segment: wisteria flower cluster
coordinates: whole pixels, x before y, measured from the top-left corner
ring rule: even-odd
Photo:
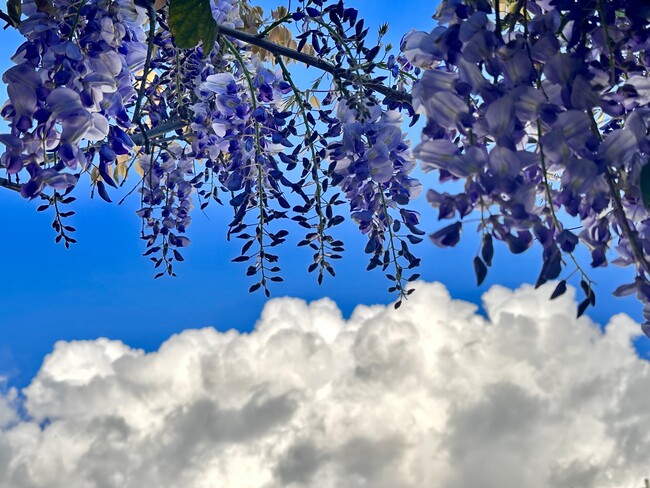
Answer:
[[[72,227],[61,221],[74,213],[59,209],[75,200],[69,193],[87,176],[96,195],[110,203],[113,191],[139,175],[134,190],[140,195],[145,253],[159,270],[155,277],[173,273],[173,263],[182,260],[194,197],[202,210],[225,197],[235,212],[227,234],[243,241],[241,253],[234,261],[249,263],[247,274],[260,278],[250,290],[262,289],[269,295],[268,282],[280,281],[278,259],[269,249],[283,242],[288,233],[278,221],[291,219],[307,231],[301,244],[315,250],[310,271],[318,270],[319,283],[325,273],[334,274],[332,261],[339,258],[344,244],[333,236],[333,228],[344,220],[337,208],[347,202],[363,233],[368,233],[371,267],[393,265],[391,289],[405,295],[403,270],[418,264],[407,244],[418,241],[417,214],[403,208],[419,191],[420,185],[408,176],[415,164],[401,128],[399,108],[409,107],[407,94],[384,85],[374,71],[388,72],[397,83],[406,71],[376,60],[381,46],[364,46],[368,32],[354,10],[339,3],[326,6],[322,1],[302,2],[293,13],[281,8],[273,13],[273,21],[260,36],[246,34],[263,26],[261,10],[244,2],[225,0],[207,3],[189,0],[149,3],[101,0],[10,1],[11,15],[2,15],[27,38],[12,58],[15,64],[3,76],[9,96],[1,112],[12,132],[0,136],[6,148],[0,159],[1,186],[19,191],[27,199],[41,197],[45,202],[38,210],[54,209],[57,239],[72,244]],[[325,71],[318,81],[325,89],[300,90],[293,82],[287,63],[306,60]],[[271,43],[277,28],[287,37],[289,23],[296,26],[296,41],[288,34],[287,47]],[[410,232],[399,231],[402,222]]]
[[[536,241],[541,244],[543,265],[537,284],[561,278],[553,297],[563,294],[568,276],[578,271],[586,297],[579,307],[579,314],[596,302],[590,279],[573,255],[577,246],[584,245],[591,251],[591,267],[606,266],[613,250],[613,264],[635,267],[635,282],[617,288],[615,295],[634,293],[645,303],[644,316],[650,321],[650,254],[648,200],[650,142],[648,138],[649,109],[648,72],[650,37],[647,28],[650,10],[639,3],[614,0],[524,0],[507,4],[451,0],[442,3],[437,12],[438,26],[429,33],[413,31],[404,36],[401,48],[408,61],[424,70],[413,90],[414,106],[428,118],[421,142],[414,150],[425,171],[437,171],[441,181],[459,180],[464,182],[464,191],[454,194],[429,190],[427,200],[438,209],[440,218],[456,221],[430,235],[433,243],[442,247],[455,245],[459,240],[464,217],[475,211],[480,213],[479,231],[485,236],[482,252],[474,261],[479,283],[484,278],[493,256],[493,240],[503,241],[514,254],[524,252]]]
[[[563,294],[568,277],[578,272],[585,295],[577,313],[596,303],[593,282],[574,254],[579,245],[589,248],[593,268],[613,264],[635,267],[635,281],[617,288],[616,295],[638,293],[650,322],[650,176],[648,130],[650,111],[648,7],[621,0],[444,0],[435,14],[438,24],[431,32],[408,32],[396,57],[382,41],[388,26],[381,26],[375,40],[356,10],[339,1],[302,0],[291,10],[279,8],[266,17],[260,7],[236,0],[11,0],[1,17],[26,37],[13,57],[14,65],[3,74],[9,98],[0,111],[11,131],[1,135],[0,186],[44,201],[39,210],[54,209],[57,238],[69,246],[74,228],[65,223],[73,189],[86,180],[98,196],[109,202],[116,189],[137,178],[131,193],[139,194],[145,251],[161,274],[174,274],[173,263],[182,260],[194,201],[202,211],[212,202],[227,203],[234,209],[227,236],[241,240],[241,252],[233,261],[248,263],[247,274],[258,278],[251,288],[269,294],[268,283],[282,280],[274,247],[286,241],[290,221],[305,229],[300,244],[314,251],[310,268],[320,283],[344,248],[334,229],[344,220],[343,207],[367,238],[368,268],[383,268],[402,302],[419,261],[408,247],[423,240],[419,214],[407,207],[421,192],[422,184],[411,176],[418,160],[424,172],[435,172],[441,182],[462,181],[463,192],[427,191],[427,199],[450,224],[430,234],[433,244],[446,248],[459,242],[468,215],[477,213],[484,244],[473,262],[480,285],[492,263],[495,241],[503,241],[512,253],[522,253],[540,242],[543,262],[537,285],[560,278],[553,297]],[[320,73],[309,89],[296,86],[288,66],[295,61],[313,67]],[[426,121],[421,142],[412,150],[403,130],[423,116]]]

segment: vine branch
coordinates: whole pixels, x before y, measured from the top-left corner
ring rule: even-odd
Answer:
[[[141,120],[141,110],[146,88],[147,79],[149,74],[154,45],[156,24],[156,11],[152,2],[148,6],[149,24],[149,37],[145,63],[134,110],[133,120],[140,129],[141,131],[145,148],[145,153],[149,154],[149,141],[147,133]]]
[[[413,99],[410,94],[384,86],[379,83],[362,79],[346,70],[338,68],[332,64],[318,58],[274,43],[260,37],[218,24],[217,28],[221,34],[264,49],[278,56],[283,56],[316,68],[340,78],[361,83],[365,86],[395,100],[411,104]],[[186,119],[175,118],[164,122],[149,130],[145,130],[139,123],[140,132],[132,135],[131,138],[136,145],[146,145],[149,140],[157,136],[186,127],[189,123]],[[141,110],[137,110],[134,114],[134,120],[137,124],[140,111]],[[136,103],[136,109],[141,105]],[[139,96],[138,101],[143,97]],[[144,85],[140,85],[141,90]]]
[[[393,89],[376,82],[362,79],[352,74],[347,70],[339,68],[332,64],[319,58],[276,44],[258,36],[252,35],[217,23],[218,32],[224,35],[261,48],[266,50],[276,55],[284,56],[324,71],[332,75],[349,81],[362,83],[366,87],[397,101],[411,103],[412,97],[408,93]]]
[[[190,123],[186,120],[177,118],[172,118],[148,130],[141,133],[137,133],[130,136],[133,142],[137,145],[144,145],[145,139],[151,139],[157,136],[166,134],[169,132],[187,127]]]

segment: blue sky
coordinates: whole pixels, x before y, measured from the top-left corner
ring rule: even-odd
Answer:
[[[177,266],[178,277],[153,280],[154,272],[148,260],[140,255],[145,247],[139,239],[140,224],[135,212],[138,197],[129,199],[121,206],[90,199],[85,184],[75,189],[77,214],[71,219],[79,243],[68,251],[54,243],[50,213],[35,213],[37,203],[24,201],[20,196],[8,191],[0,192],[3,237],[0,242],[2,292],[0,298],[0,374],[8,378],[11,385],[22,387],[32,378],[57,340],[92,339],[102,336],[123,341],[132,347],[154,350],[171,335],[188,328],[213,326],[221,330],[233,327],[241,331],[250,331],[267,300],[262,293],[248,294],[251,281],[244,276],[245,266],[229,262],[239,252],[237,243],[227,242],[225,232],[230,210],[213,207],[206,216],[196,211],[188,234],[193,242],[185,254],[186,261]],[[295,247],[299,233],[280,250],[285,282],[272,288],[273,296],[294,296],[310,301],[325,296],[332,298],[347,317],[357,304],[389,303],[394,297],[386,292],[389,283],[380,272],[365,272],[367,260],[363,253],[364,239],[349,221],[341,226],[340,236],[346,243],[347,252],[336,269],[337,277],[317,286],[314,275],[308,275],[309,253]],[[497,283],[511,288],[535,281],[541,265],[537,247],[520,256],[513,256],[503,250],[499,252],[484,284],[476,288],[472,262],[479,244],[469,225],[460,245],[453,249],[441,250],[426,242],[414,248],[422,260],[421,276],[425,281],[443,281],[453,297],[479,303],[480,297],[490,286]],[[433,28],[432,3],[418,0],[396,9],[396,2],[367,0],[348,3],[357,6],[368,25],[377,26],[384,22],[392,24],[389,38],[395,45],[408,28],[427,30]],[[598,305],[587,313],[599,323],[604,323],[615,313],[626,312],[636,321],[641,321],[640,306],[633,298],[617,299],[611,297],[611,291],[630,276],[630,271],[612,268],[590,272],[597,284]],[[20,39],[9,30],[2,33],[0,49],[0,68],[3,72],[9,65],[9,59]],[[422,199],[414,206],[424,215],[422,228],[430,232],[439,228],[435,213]],[[636,341],[643,355],[649,350],[647,338]],[[423,179],[425,189],[433,183],[431,176]],[[412,139],[417,143],[418,133],[413,132]]]

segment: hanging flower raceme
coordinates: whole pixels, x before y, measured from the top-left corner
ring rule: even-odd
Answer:
[[[174,260],[179,261],[185,260],[179,250],[190,244],[189,239],[183,235],[190,223],[190,212],[193,207],[192,195],[195,189],[191,183],[194,176],[193,169],[193,158],[191,154],[187,154],[179,144],[175,143],[155,155],[143,155],[138,162],[143,174],[143,184],[140,190],[142,207],[137,213],[142,218],[146,228],[143,233],[143,239],[147,240],[148,249],[144,255],[150,256],[156,268],[162,267],[156,278],[166,273],[174,275],[172,264]]]
[[[454,195],[431,190],[428,194],[429,202],[439,210],[441,219],[460,219],[430,236],[436,245],[453,246],[459,241],[463,218],[473,210],[480,211],[485,246],[492,247],[492,239],[504,241],[513,253],[525,252],[536,239],[543,247],[543,264],[537,285],[561,277],[566,263],[575,261],[586,296],[579,309],[579,314],[596,301],[589,277],[573,257],[574,248],[581,243],[591,251],[593,267],[608,265],[608,250],[618,253],[615,264],[636,266],[637,278],[633,287],[647,305],[650,247],[644,233],[649,221],[641,187],[650,185],[650,178],[641,176],[650,155],[647,108],[648,40],[646,26],[649,12],[623,2],[545,2],[533,0],[519,4],[504,17],[487,2],[443,1],[437,12],[440,25],[431,32],[409,32],[403,39],[401,48],[409,62],[425,70],[413,89],[415,109],[428,117],[421,144],[413,151],[426,171],[438,171],[441,181],[463,180],[464,191]],[[475,258],[478,281],[482,281],[491,262],[491,251]],[[581,219],[583,230],[576,235],[562,223],[562,216],[566,214]],[[567,289],[563,279],[554,297]]]
[[[36,4],[29,0],[21,4],[23,18],[15,20],[26,40],[12,60],[17,64],[3,75],[10,96],[1,113],[12,129],[0,139],[6,147],[0,161],[9,178],[4,186],[17,187],[26,198],[41,198],[56,209],[56,228],[67,229],[59,220],[73,212],[59,212],[59,205],[75,200],[68,195],[84,174],[89,172],[94,194],[111,203],[111,193],[125,182],[134,165],[141,177],[140,189],[146,253],[163,272],[173,274],[171,262],[182,260],[179,250],[190,242],[184,234],[190,222],[190,196],[196,192],[203,208],[224,193],[235,212],[228,233],[245,240],[239,261],[254,261],[247,273],[262,276],[255,286],[268,292],[266,280],[279,282],[277,258],[267,250],[283,241],[288,231],[272,229],[276,222],[290,217],[309,231],[301,243],[317,250],[311,269],[334,273],[331,262],[344,247],[330,232],[344,219],[333,210],[343,203],[338,193],[328,195],[328,190],[340,186],[362,231],[370,236],[367,250],[372,256],[371,267],[394,265],[395,289],[404,295],[401,259],[413,268],[418,262],[406,244],[420,241],[417,214],[402,208],[420,192],[420,183],[409,176],[415,164],[401,129],[400,109],[414,115],[407,97],[393,89],[385,89],[374,72],[378,65],[402,87],[409,85],[404,73],[414,68],[402,57],[379,61],[380,44],[366,46],[368,32],[354,10],[338,4],[306,3],[293,12],[277,11],[270,31],[296,21],[301,33],[291,47],[313,53],[317,62],[330,66],[331,88],[322,99],[324,107],[336,99],[349,101],[347,112],[343,103],[337,113],[322,107],[313,94],[295,87],[282,57],[275,57],[275,67],[264,63],[268,53],[253,49],[239,38],[211,37],[202,19],[196,27],[201,45],[180,49],[190,31],[172,33],[169,26],[180,23],[175,5],[134,5],[127,1],[48,2]],[[221,28],[246,30],[261,23],[258,10],[231,0],[211,1],[208,13]],[[330,142],[340,136],[344,155]],[[380,108],[375,92],[385,97]]]
[[[24,2],[21,9],[27,17],[20,25],[20,31],[27,39],[18,49],[13,59],[16,64],[2,76],[8,87],[8,100],[1,113],[11,128],[11,135],[20,139],[23,144],[20,160],[5,153],[3,159],[11,162],[10,167],[5,163],[9,173],[21,177],[21,169],[31,163],[38,164],[41,168],[61,173],[87,170],[89,156],[87,151],[82,151],[83,143],[94,143],[107,138],[111,119],[126,128],[131,124],[124,115],[123,105],[133,94],[133,78],[126,60],[127,55],[144,40],[141,18],[134,9],[126,15],[126,9],[118,4],[112,9],[107,2],[90,2],[79,4],[57,3],[57,16],[52,16],[38,10],[33,2]],[[45,186],[36,182],[38,172],[30,171],[29,188],[22,192],[24,196],[32,198],[38,195],[52,179],[45,180]],[[62,178],[71,183],[78,178]],[[16,151],[8,147],[9,154]]]
[[[362,232],[368,236],[366,252],[371,255],[370,268],[380,266],[386,269],[390,263],[396,267],[396,275],[390,275],[401,295],[406,293],[401,284],[409,278],[402,274],[402,259],[408,269],[415,267],[420,261],[409,252],[408,243],[420,242],[419,219],[418,213],[401,208],[420,195],[421,183],[409,175],[416,166],[401,126],[403,121],[399,112],[383,110],[375,100],[370,99],[350,108],[345,101],[339,101],[337,115],[342,127],[342,140],[329,146],[329,157],[334,163],[332,183],[341,187],[350,205],[352,216]],[[400,230],[403,224],[408,233],[402,234]],[[397,212],[399,216],[392,216],[390,212]]]

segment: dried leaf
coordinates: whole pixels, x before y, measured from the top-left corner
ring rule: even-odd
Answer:
[[[284,6],[279,6],[276,10],[272,10],[272,14],[271,12],[272,17],[275,21],[279,20],[287,16],[288,12],[287,8]]]

